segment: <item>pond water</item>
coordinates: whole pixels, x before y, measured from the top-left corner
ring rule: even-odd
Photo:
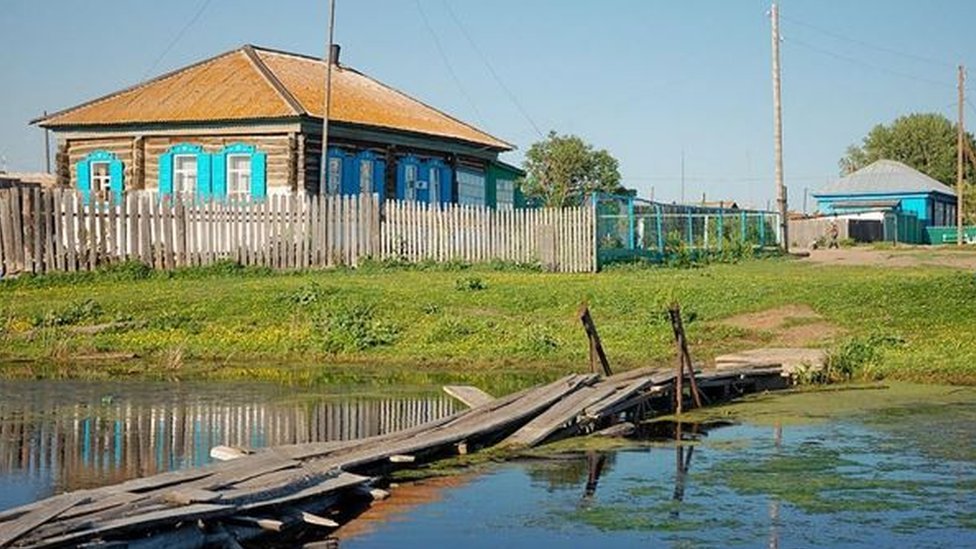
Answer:
[[[581,451],[581,442],[558,445],[553,455],[478,468],[474,473],[405,484],[393,489],[393,496],[338,531],[342,547],[424,547],[463,544],[468,547],[597,547],[657,544],[679,547],[903,547],[976,546],[976,389],[945,388],[894,399],[896,391],[862,391],[777,397],[768,405],[749,404],[716,413],[697,424],[656,424],[657,439]],[[451,414],[457,406],[434,388],[419,388],[377,395],[369,387],[337,387],[308,392],[271,384],[222,383],[196,384],[37,382],[0,382],[0,510],[63,491],[117,482],[125,479],[209,462],[209,448],[221,444],[253,447],[369,436],[411,426]]]
[[[394,394],[377,395],[371,387],[331,387],[311,392],[274,384],[234,383],[181,383],[41,381],[0,381],[0,511],[61,492],[115,483],[132,478],[209,463],[209,451],[216,444],[255,448],[273,445],[360,438],[398,430],[444,417],[454,412],[457,405],[436,388],[401,389]]]
[[[434,480],[425,494],[422,485],[409,488],[409,496],[416,504],[369,512],[340,533],[343,548],[459,546],[470,547],[622,547],[648,544],[681,547],[976,547],[976,399],[948,404],[903,406],[814,423],[781,425],[737,424],[715,427],[683,425],[675,440],[605,451],[574,452],[554,459],[508,463],[443,485]]]

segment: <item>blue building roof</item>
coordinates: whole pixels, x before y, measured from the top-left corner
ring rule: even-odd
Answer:
[[[954,190],[942,183],[900,162],[882,159],[830,184],[813,195],[816,197],[838,195],[846,196],[859,195],[940,193],[951,196],[956,196]]]

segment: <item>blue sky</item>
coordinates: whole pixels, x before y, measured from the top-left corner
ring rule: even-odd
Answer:
[[[680,199],[680,162],[684,150],[686,198],[733,199],[761,207],[774,196],[768,0],[604,0],[338,0],[336,40],[343,45],[342,61],[526,149],[549,129],[577,134],[618,157],[626,185],[668,201]],[[324,51],[327,0],[211,0],[193,22],[205,0],[144,1],[140,0],[4,0],[0,10],[0,75],[0,153],[10,170],[40,170],[43,165],[43,133],[26,123],[46,110],[55,111],[246,43],[318,55]],[[849,144],[859,141],[872,126],[910,112],[935,111],[955,118],[955,64],[976,65],[976,2],[944,0],[783,0],[782,10],[785,169],[792,207],[802,208],[803,188],[817,189],[837,174],[837,161]],[[967,116],[976,123],[976,108],[967,107]],[[506,158],[520,164],[520,150]]]

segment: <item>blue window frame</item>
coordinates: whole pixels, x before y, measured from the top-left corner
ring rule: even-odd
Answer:
[[[159,157],[159,192],[161,197],[171,196],[175,194],[192,194],[202,199],[209,199],[213,193],[212,170],[212,156],[204,152],[201,146],[188,143],[182,143],[173,146]]]
[[[385,170],[386,166],[385,161],[369,150],[361,152],[354,157],[355,171],[354,193],[377,194],[381,201],[385,194]]]
[[[399,160],[397,168],[397,190],[396,199],[411,201],[418,200],[418,182],[420,179],[422,165],[417,157],[411,156],[405,156]]]
[[[423,177],[427,184],[424,196],[424,200],[432,204],[448,204],[454,202],[452,194],[453,170],[442,161],[438,159],[430,159],[425,162],[422,169]]]
[[[224,200],[228,198],[245,201],[260,201],[265,199],[267,195],[267,154],[259,150],[255,146],[243,143],[236,143],[227,146],[212,156],[212,195],[219,200]]]
[[[76,163],[76,173],[77,187],[86,204],[94,197],[99,200],[106,200],[111,199],[117,202],[122,201],[124,190],[124,165],[114,153],[98,149]]]

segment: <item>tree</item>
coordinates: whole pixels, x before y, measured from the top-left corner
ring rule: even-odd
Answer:
[[[880,159],[896,160],[910,166],[949,186],[954,186],[956,181],[957,127],[943,115],[936,113],[919,113],[900,117],[888,125],[879,124],[872,129],[859,145],[851,145],[839,163],[842,175],[847,175]],[[966,180],[972,181],[973,165],[966,161]],[[972,135],[967,133],[966,138],[971,146],[975,145]]]
[[[575,135],[559,135],[552,130],[545,139],[530,146],[523,165],[527,175],[520,183],[523,194],[549,207],[562,207],[579,205],[584,198],[593,192],[620,194],[628,192],[620,183],[621,179],[617,160],[605,150],[598,150]]]

